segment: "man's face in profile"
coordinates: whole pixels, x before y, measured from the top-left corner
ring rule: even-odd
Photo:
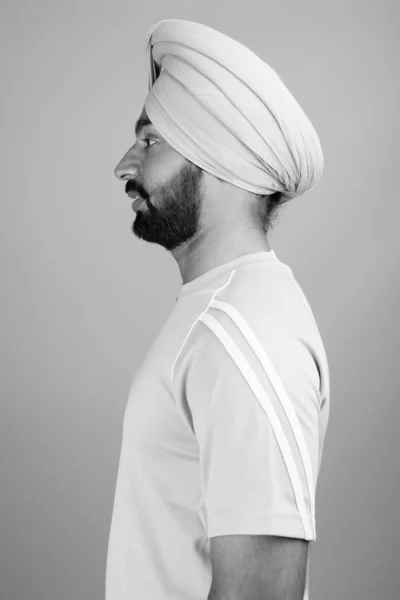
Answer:
[[[126,181],[126,192],[134,196],[140,195],[144,200],[136,210],[136,218],[131,229],[137,237],[149,242],[159,244],[169,251],[176,249],[196,236],[199,230],[202,201],[202,191],[201,186],[203,171],[172,148],[148,118],[144,107],[137,123],[137,141],[128,151],[117,166],[114,172],[118,178]]]

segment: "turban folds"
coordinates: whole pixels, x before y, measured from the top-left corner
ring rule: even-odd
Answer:
[[[323,168],[323,155],[318,136],[307,116],[273,69],[247,47],[227,36],[205,25],[180,19],[166,19],[158,22],[148,30],[145,41],[145,48],[149,80],[149,91],[145,100],[145,109],[150,119],[166,140],[176,151],[193,163],[215,176],[247,191],[263,195],[281,192],[285,202],[313,188],[321,176]]]

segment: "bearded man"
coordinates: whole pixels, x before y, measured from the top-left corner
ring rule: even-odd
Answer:
[[[266,238],[281,205],[313,189],[323,173],[323,156],[319,139],[310,121],[274,70],[244,45],[203,24],[171,18],[153,25],[144,39],[150,87],[136,125],[136,140],[115,168],[115,175],[126,183],[125,192],[134,199],[135,220],[131,229],[138,238],[164,247],[176,260],[183,280],[175,307],[132,381],[125,412],[123,435],[107,557],[106,600],[308,600],[309,576],[308,544],[316,540],[315,493],[329,413],[330,399],[329,369],[324,347],[312,310],[290,267],[280,261]]]

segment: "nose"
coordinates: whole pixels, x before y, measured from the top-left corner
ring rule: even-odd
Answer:
[[[115,168],[114,171],[115,176],[119,179],[122,180],[132,179],[138,177],[140,170],[140,162],[137,151],[135,150],[135,146],[132,146],[124,156]]]

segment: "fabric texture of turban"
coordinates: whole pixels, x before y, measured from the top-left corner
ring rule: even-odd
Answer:
[[[157,22],[149,30],[144,41],[149,79],[149,91],[145,100],[145,109],[150,119],[166,140],[177,152],[207,172],[238,187],[256,194],[267,195],[277,192],[283,193],[282,203],[314,188],[322,174],[324,160],[319,138],[308,118],[274,70],[247,47],[227,36],[205,25],[180,19],[168,19]]]

